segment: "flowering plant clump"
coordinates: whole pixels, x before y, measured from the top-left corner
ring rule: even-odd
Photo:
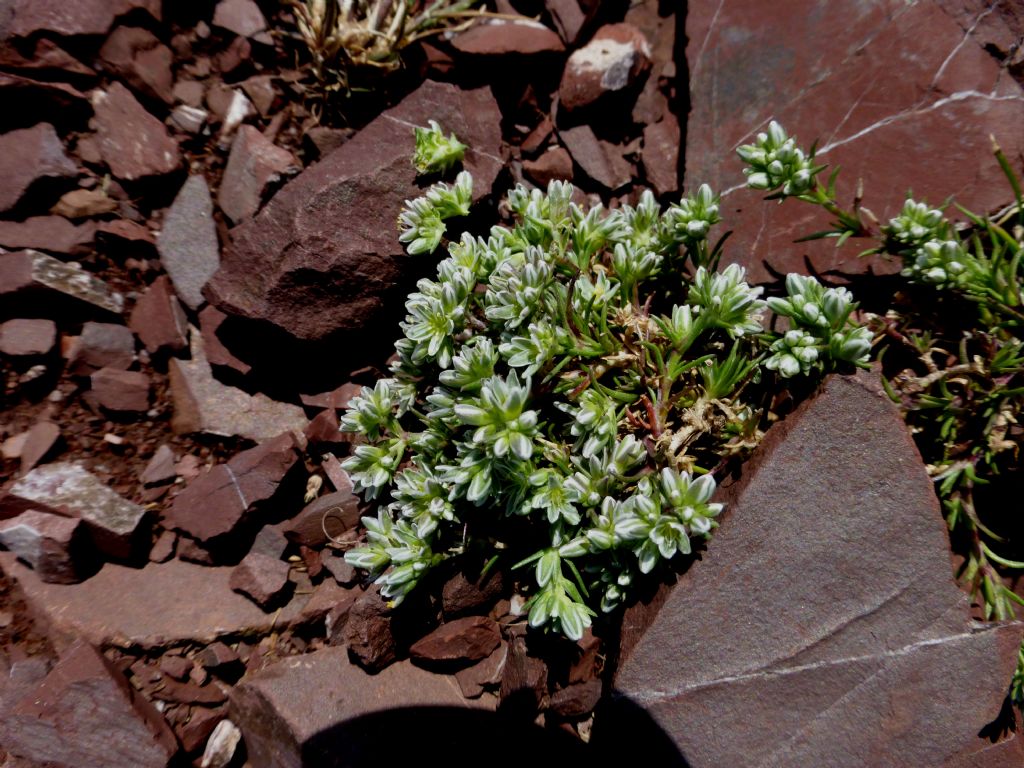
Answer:
[[[850,319],[856,305],[846,289],[826,289],[811,278],[790,277],[787,297],[766,302],[736,264],[717,269],[721,249],[707,239],[720,218],[718,200],[707,185],[664,210],[647,191],[634,207],[584,209],[572,201],[572,185],[555,180],[545,191],[518,186],[507,194],[512,223],[448,241],[435,279],[421,279],[409,299],[391,377],[363,389],[343,418],[342,429],[359,434],[361,441],[345,464],[357,489],[380,504],[376,515],[364,518],[366,542],[347,553],[349,563],[369,571],[396,605],[438,564],[477,546],[534,567],[528,607],[531,626],[553,626],[570,638],[579,638],[598,610],[611,611],[625,600],[639,579],[711,536],[723,506],[713,501],[716,468],[758,443],[772,393],[788,377],[812,376],[866,362],[871,336]],[[444,238],[446,217],[467,213],[473,180],[463,171],[452,187],[441,184],[405,206],[401,238],[411,254],[433,252]],[[788,320],[786,334],[766,329],[768,309]]]

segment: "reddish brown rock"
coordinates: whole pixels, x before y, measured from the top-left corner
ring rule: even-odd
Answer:
[[[242,37],[252,37],[267,29],[267,23],[258,5],[252,0],[220,0],[215,10],[213,20],[213,26],[225,29]]]
[[[305,507],[296,515],[278,526],[279,530],[291,541],[297,544],[313,548],[322,547],[328,543],[328,534],[335,538],[358,526],[360,517],[359,501],[349,482],[349,488],[326,494],[316,499]]]
[[[349,140],[356,133],[350,128],[332,128],[325,126],[315,126],[305,133],[303,138],[305,147],[315,160],[325,156]]]
[[[252,366],[246,363],[232,354],[219,338],[218,330],[228,316],[212,305],[206,305],[199,314],[200,329],[204,344],[204,349],[207,359],[211,365],[224,366],[244,376],[250,372]]]
[[[373,588],[357,598],[348,611],[342,634],[344,643],[360,665],[371,672],[377,672],[387,667],[397,658],[396,641],[393,629],[391,610],[387,607],[386,600],[379,593],[379,589]]]
[[[12,74],[0,73],[0,96],[5,108],[0,115],[0,128],[6,129],[25,128],[36,124],[41,120],[65,128],[84,128],[92,112],[90,101],[83,93],[64,83],[44,82]]]
[[[999,715],[1021,637],[1022,624],[983,627],[968,620],[968,599],[956,586],[950,564],[947,535],[932,484],[898,412],[873,373],[830,378],[820,393],[771,430],[728,497],[727,512],[707,551],[665,596],[662,607],[632,650],[629,646],[615,679],[616,706],[595,727],[594,742],[609,746],[638,725],[627,713],[637,706],[675,745],[689,765],[864,765],[897,756],[902,765],[946,765],[989,744],[978,735]],[[692,636],[719,638],[718,642],[692,643]],[[633,611],[625,625],[634,625],[642,612]]]
[[[51,210],[51,213],[71,219],[85,218],[100,215],[111,212],[117,209],[117,203],[108,197],[102,189],[77,189],[64,194]]]
[[[295,766],[306,765],[358,765],[366,755],[380,755],[380,745],[389,741],[388,761],[399,765],[414,762],[414,754],[422,749],[422,742],[400,744],[388,727],[389,717],[374,717],[375,713],[413,711],[430,721],[430,729],[446,720],[431,717],[432,709],[458,724],[458,713],[451,708],[469,708],[449,677],[432,674],[403,661],[371,676],[349,661],[344,648],[330,648],[290,659],[284,659],[242,681],[231,693],[230,715],[243,731],[250,761],[255,765]],[[423,729],[422,718],[416,727]]]
[[[173,86],[174,80],[172,71],[173,53],[148,30],[134,27],[118,27],[107,39],[99,53],[105,69],[111,74],[123,80],[141,95],[168,103],[173,103]]]
[[[49,583],[66,584],[76,583],[88,575],[88,546],[83,524],[80,519],[64,517],[30,509],[11,519],[0,521],[0,543],[33,569],[42,581]]]
[[[123,243],[146,245],[155,245],[155,235],[146,227],[126,219],[119,219],[112,221],[104,221],[97,224],[97,233],[107,241],[119,241]]]
[[[20,470],[22,474],[26,474],[51,453],[61,438],[60,428],[55,424],[46,420],[35,423],[25,434],[25,440],[20,451]]]
[[[92,647],[85,643],[76,643],[63,656],[47,677],[15,706],[0,725],[5,748],[13,754],[36,762],[90,768],[164,768],[177,751],[175,738],[157,710],[130,687],[122,675]]]
[[[332,576],[337,583],[343,586],[350,586],[356,583],[360,575],[358,571],[341,556],[330,555],[326,553],[322,553],[321,562],[323,566]]]
[[[125,326],[110,323],[87,322],[83,325],[81,334],[73,340],[67,353],[68,369],[73,375],[88,375],[102,368],[125,370],[132,364],[135,358],[135,341],[131,330]]]
[[[548,711],[559,717],[570,720],[583,719],[592,713],[601,699],[602,691],[602,684],[600,680],[590,680],[583,682],[571,684],[554,692],[550,698]]]
[[[246,635],[263,636],[298,617],[306,601],[300,595],[281,609],[280,615],[267,614],[247,598],[232,591],[228,583],[233,568],[200,566],[174,559],[164,563],[150,563],[141,569],[107,563],[93,576],[80,584],[70,585],[44,584],[32,570],[16,562],[13,554],[0,551],[0,567],[20,583],[31,606],[51,624],[56,638],[81,636],[96,644],[104,646],[155,648],[187,644],[207,644],[223,637]]]
[[[83,82],[93,82],[96,78],[96,73],[54,42],[45,38],[38,38],[31,47],[16,47],[8,43],[0,47],[0,64],[4,69],[17,71],[26,70],[23,74],[30,76],[37,73],[44,77],[54,77]]]
[[[123,309],[124,297],[111,289],[108,285],[76,265],[66,264],[50,256],[31,250],[25,250],[7,254],[0,254],[0,296],[5,296],[7,300],[18,299],[37,307],[43,305],[55,313],[65,309],[81,314],[98,314],[110,313],[119,315]]]
[[[615,191],[631,181],[633,176],[633,166],[624,156],[621,148],[597,138],[591,128],[586,124],[569,129],[560,131],[559,135],[572,157],[589,177],[610,191]]]
[[[0,211],[5,211],[15,206],[30,188],[40,180],[73,177],[77,172],[75,165],[64,153],[64,148],[51,124],[41,123],[32,127],[0,134],[0,178],[5,179],[0,191]]]
[[[159,667],[162,672],[177,680],[181,681],[187,678],[193,667],[192,661],[185,657],[178,655],[172,655],[168,654],[160,658]]]
[[[370,328],[386,313],[384,302],[408,263],[394,235],[394,224],[405,200],[421,194],[411,162],[414,138],[410,125],[423,125],[432,118],[469,145],[464,164],[474,175],[476,197],[487,195],[500,168],[500,113],[488,89],[463,91],[454,86],[428,81],[397,106],[383,114],[335,151],[288,183],[264,208],[257,217],[233,229],[233,246],[226,250],[221,268],[205,289],[211,301],[228,314],[267,321],[300,339],[322,339],[338,331]],[[371,207],[362,204],[367,198],[376,201]]]
[[[64,36],[89,35],[105,35],[115,19],[135,9],[143,9],[155,19],[161,20],[161,5],[159,0],[79,0],[70,4],[55,0],[14,0],[8,6],[7,15],[0,22],[0,37],[27,37],[37,32],[50,32]]]
[[[162,444],[156,451],[139,478],[144,485],[156,485],[173,481],[177,476],[176,465],[176,457],[172,448],[166,444]]]
[[[553,147],[535,159],[523,161],[523,172],[541,188],[546,188],[549,182],[553,180],[566,180],[571,181],[573,177],[573,170],[572,159],[568,152],[562,147]]]
[[[145,533],[147,514],[145,509],[125,499],[109,488],[77,462],[54,462],[34,469],[11,486],[8,495],[0,499],[0,510],[20,510],[36,508],[82,518],[87,525],[97,550],[115,558],[129,558],[136,550],[141,536]]]
[[[681,135],[679,123],[672,114],[667,114],[662,121],[645,127],[643,135],[642,165],[646,179],[656,195],[660,196],[679,192],[679,178],[678,169]]]
[[[486,658],[500,644],[501,636],[497,623],[488,617],[474,616],[454,620],[445,623],[412,645],[410,649],[411,658],[423,664],[450,664],[455,663],[461,665]]]
[[[132,412],[140,413],[149,410],[150,394],[150,379],[145,373],[121,370],[114,368],[102,368],[91,375],[91,392],[100,406],[106,410],[118,413]]]
[[[56,324],[51,320],[45,319],[24,319],[18,318],[0,324],[0,353],[14,357],[29,356],[42,356],[51,352],[56,342],[57,334]]]
[[[194,80],[186,80],[180,79],[174,84],[173,93],[176,99],[186,105],[196,108],[202,107],[205,93],[205,88],[202,83]]]
[[[305,431],[305,435],[310,445],[323,450],[335,450],[348,442],[346,435],[340,431],[337,413],[334,409],[328,409],[323,411],[311,420],[310,424]]]
[[[129,327],[138,337],[150,354],[179,351],[187,347],[187,322],[184,312],[172,290],[169,278],[165,276],[159,276],[135,304],[129,319]]]
[[[288,585],[289,565],[285,562],[257,552],[250,552],[231,573],[230,585],[233,590],[249,597],[264,610],[269,610],[281,600]]]
[[[161,686],[153,691],[152,696],[158,700],[177,703],[210,705],[224,703],[227,699],[227,692],[217,684],[201,685],[191,682],[185,682],[163,679]]]
[[[515,637],[511,641],[503,668],[500,689],[501,707],[511,712],[529,714],[542,708],[547,697],[548,670],[543,661],[528,654],[525,641],[522,637]]]
[[[150,562],[157,563],[165,563],[174,557],[176,548],[176,537],[174,533],[170,531],[162,531],[150,551],[149,558]]]
[[[504,581],[500,570],[493,569],[483,577],[474,576],[474,580],[470,580],[465,572],[459,571],[446,582],[442,590],[442,610],[447,619],[471,611],[476,611],[496,601],[504,590]]]
[[[567,44],[572,45],[578,41],[582,33],[596,15],[600,6],[599,0],[545,0],[545,5],[561,37]]]
[[[226,666],[237,665],[240,661],[238,654],[222,642],[218,641],[211,644],[198,653],[195,658],[205,669],[216,670]]]
[[[202,432],[227,436],[239,436],[254,440],[266,440],[289,430],[303,431],[308,423],[301,408],[295,405],[274,401],[261,393],[251,395],[240,389],[224,385],[213,376],[200,334],[194,329],[190,336],[191,361],[172,358],[169,365],[170,382],[174,405],[174,414],[171,425],[176,433]]]
[[[290,152],[275,145],[252,126],[241,125],[233,143],[218,195],[218,205],[231,220],[236,223],[255,214],[261,204],[265,191],[287,173],[299,170],[299,164]]]
[[[464,696],[471,699],[480,697],[489,688],[495,688],[500,685],[507,655],[508,647],[506,643],[501,643],[484,659],[473,665],[455,672],[455,678]]]
[[[61,216],[39,216],[27,218],[23,221],[0,221],[0,245],[12,249],[32,248],[62,254],[74,254],[93,242],[96,230],[95,222],[86,222],[77,226]]]
[[[213,204],[205,178],[201,175],[191,175],[180,189],[165,217],[162,229],[157,237],[157,245],[163,267],[170,277],[179,298],[191,309],[196,309],[203,303],[202,288],[218,268],[220,261],[220,251],[213,215]]]
[[[118,179],[133,181],[147,177],[167,174],[177,169],[180,164],[178,147],[160,121],[146,110],[125,87],[115,81],[104,91],[96,91],[92,100],[96,119],[99,148],[104,160]]]
[[[558,35],[542,24],[532,21],[490,20],[476,23],[466,31],[459,34],[452,40],[452,46],[460,53],[491,56],[546,54],[564,52],[564,45]]]
[[[284,434],[246,451],[241,452],[224,464],[219,464],[192,482],[179,494],[165,514],[165,523],[203,543],[231,534],[255,511],[255,506],[273,498],[280,485],[299,460],[291,436]]]
[[[182,746],[186,752],[191,753],[195,752],[204,746],[210,735],[216,727],[227,715],[227,710],[223,707],[212,709],[205,707],[192,707],[189,719],[176,730],[181,741]]]
[[[976,22],[997,21],[999,14],[987,12],[991,4],[977,4],[966,25],[959,24],[935,3],[908,4],[895,0],[867,4],[846,0],[830,4],[827,15],[809,14],[798,0],[774,3],[770,15],[757,0],[728,0],[720,5],[691,5],[685,21],[692,107],[687,126],[686,188],[705,183],[726,194],[721,207],[729,212],[727,227],[733,230],[724,261],[736,260],[747,268],[748,279],[760,282],[774,279],[773,274],[805,269],[805,255],[818,273],[894,273],[901,267],[897,262],[857,256],[871,245],[854,237],[838,250],[833,239],[793,245],[795,239],[828,228],[830,216],[816,206],[763,204],[761,193],[743,188],[740,160],[728,161],[737,146],[750,141],[773,118],[780,120],[806,150],[817,139],[817,161],[842,168],[837,193],[842,206],[850,207],[859,182],[863,181],[863,205],[884,222],[899,211],[911,186],[915,197],[937,205],[953,193],[957,203],[975,211],[994,211],[1013,199],[991,151],[989,136],[994,134],[1009,158],[1024,151],[1024,134],[1005,128],[1024,121],[1024,91],[984,46],[984,39],[964,31]],[[780,45],[793,55],[779,56]]]
[[[277,94],[272,83],[273,78],[269,75],[258,75],[247,79],[241,83],[243,90],[252,102],[260,114],[265,117],[271,113]]]
[[[619,23],[602,26],[587,44],[573,52],[567,61],[559,88],[559,104],[561,108],[570,111],[596,104],[609,95],[628,92],[650,68],[651,49],[646,37],[631,24]]]

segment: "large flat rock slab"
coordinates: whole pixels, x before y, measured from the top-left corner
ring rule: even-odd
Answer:
[[[468,147],[464,164],[473,174],[477,196],[488,193],[503,163],[500,157],[500,111],[488,88],[465,91],[449,84],[428,81],[399,104],[378,117],[354,137],[286,185],[257,216],[232,230],[232,246],[225,250],[220,268],[205,289],[205,295],[226,314],[269,322],[297,339],[320,340],[340,331],[371,329],[390,301],[402,303],[394,288],[403,274],[410,275],[408,259],[397,239],[397,220],[405,200],[418,197],[433,179],[418,181],[412,162],[415,126],[425,126],[429,119],[437,120],[446,133],[454,132]]]
[[[989,136],[994,134],[1010,158],[1024,149],[1024,134],[1015,128],[1024,118],[1024,91],[987,49],[992,25],[1006,25],[991,3],[942,3],[973,10],[952,16],[934,2],[838,0],[810,5],[800,0],[701,0],[689,3],[686,27],[692,106],[686,132],[686,185],[689,190],[706,181],[717,191],[725,191],[728,226],[735,231],[726,248],[725,260],[743,263],[754,281],[770,280],[772,272],[805,271],[804,255],[810,255],[815,270],[843,273],[899,271],[895,263],[856,257],[870,246],[854,239],[838,251],[831,240],[793,245],[795,239],[829,227],[829,216],[817,207],[795,202],[780,206],[762,203],[763,194],[746,189],[735,149],[776,118],[807,148],[817,138],[819,160],[841,168],[840,203],[849,208],[859,179],[864,179],[864,204],[884,222],[898,211],[908,190],[936,205],[953,194],[957,202],[982,214],[1012,201],[1012,194],[991,152]]]
[[[772,430],[732,491],[726,515],[702,560],[682,576],[617,672],[612,714],[596,725],[595,738],[614,738],[626,720],[613,713],[638,712],[669,737],[688,766],[895,765],[944,765],[991,745],[977,735],[1000,714],[1024,625],[983,626],[969,621],[967,597],[955,586],[947,536],[930,479],[895,407],[885,396],[873,373],[829,378],[821,392]]]
[[[77,585],[44,584],[35,573],[17,561],[12,553],[0,551],[0,567],[20,583],[29,601],[48,619],[55,630],[69,636],[80,635],[97,646],[128,646],[159,647],[190,642],[208,643],[226,635],[264,634],[297,618],[305,601],[300,599],[293,600],[278,613],[266,613],[243,595],[233,592],[229,584],[231,567],[207,567],[176,560],[135,569],[108,563],[93,577]]]
[[[403,708],[424,707],[486,708],[486,700],[469,701],[464,699],[454,677],[434,674],[414,666],[408,661],[396,663],[372,676],[350,661],[346,648],[327,648],[313,653],[286,659],[243,680],[233,691],[231,697],[231,719],[242,728],[249,757],[254,766],[350,765],[373,754],[395,756],[390,748],[381,753],[382,745],[367,737],[367,727],[359,725],[359,718]],[[329,734],[354,723],[345,739],[338,733],[318,739],[319,734]]]

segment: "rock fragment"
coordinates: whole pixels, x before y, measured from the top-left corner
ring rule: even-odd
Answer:
[[[117,17],[136,9],[142,9],[155,19],[161,20],[161,5],[159,0],[77,0],[71,4],[55,0],[13,0],[8,6],[9,15],[0,24],[0,36],[27,37],[37,32],[49,32],[63,36],[94,35],[105,35]]]
[[[96,118],[99,149],[104,161],[118,179],[133,181],[148,177],[168,174],[180,166],[178,147],[163,124],[140,104],[126,87],[115,81],[104,91],[96,91],[92,99]]]
[[[69,371],[75,375],[88,375],[102,368],[125,370],[132,364],[135,358],[135,341],[130,329],[123,325],[109,323],[87,322],[83,324],[81,334],[73,340],[67,353]]]
[[[213,26],[228,30],[242,37],[252,37],[267,29],[267,22],[255,0],[220,0],[215,10],[213,20]]]
[[[16,318],[0,324],[0,353],[14,357],[33,356],[41,356],[49,354],[53,349],[57,336],[57,328],[52,320],[42,319]]]
[[[233,568],[203,566],[172,559],[164,563],[150,563],[140,569],[106,562],[95,575],[78,585],[44,584],[34,572],[17,562],[13,554],[0,551],[0,567],[20,583],[31,606],[47,619],[58,637],[81,636],[98,645],[149,649],[188,644],[207,644],[221,638],[243,635],[263,635],[297,618],[306,602],[301,595],[283,607],[279,615],[267,614],[247,598],[232,591],[228,583]]]
[[[232,572],[230,583],[232,589],[249,597],[264,610],[271,610],[282,598],[288,585],[289,565],[285,562],[257,552],[250,552]]]
[[[33,569],[42,581],[49,583],[68,584],[79,582],[88,574],[88,545],[83,523],[80,519],[70,518],[30,509],[10,519],[0,521],[0,543]]]
[[[329,542],[328,534],[335,539],[345,532],[358,526],[360,517],[360,504],[349,483],[348,488],[323,495],[305,506],[300,512],[278,526],[279,530],[293,543],[312,548],[321,548]]]
[[[967,598],[954,584],[945,529],[932,484],[898,412],[873,373],[829,378],[822,391],[770,431],[730,495],[731,503],[708,550],[666,595],[661,609],[631,650],[628,646],[614,683],[616,705],[595,726],[594,741],[612,748],[618,733],[636,733],[637,721],[625,713],[636,706],[672,741],[688,765],[860,765],[898,754],[901,764],[949,765],[989,744],[978,735],[999,715],[1023,625],[980,626],[969,620]],[[720,642],[690,643],[691,636],[718,637]],[[626,616],[626,626],[635,625],[643,611]]]
[[[64,152],[64,148],[53,126],[47,123],[41,123],[32,127],[8,132],[0,135],[0,177],[5,181],[0,190],[0,211],[9,210],[19,202],[32,186],[41,180],[74,177],[77,172],[76,166]]]
[[[469,146],[464,164],[473,173],[477,198],[487,194],[500,168],[500,110],[487,88],[463,91],[455,86],[428,81],[314,166],[308,168],[278,192],[256,217],[232,230],[233,245],[224,252],[222,266],[205,290],[211,301],[227,314],[267,321],[298,339],[321,340],[339,332],[371,328],[387,311],[387,303],[408,264],[394,235],[394,223],[405,200],[422,194],[410,161],[415,140],[410,125],[424,125],[433,118]],[[376,202],[370,207],[363,203],[370,198]]]
[[[559,103],[561,108],[570,111],[593,105],[609,95],[627,92],[651,66],[651,49],[649,43],[642,33],[628,22],[602,26],[587,44],[573,52],[568,59],[559,88]]]
[[[645,176],[656,195],[660,196],[679,192],[679,181],[678,168],[681,134],[679,123],[672,114],[667,114],[663,120],[645,127],[643,137],[642,164]]]
[[[205,178],[201,175],[194,175],[189,177],[178,193],[166,215],[162,229],[157,238],[157,246],[162,263],[170,278],[180,299],[194,311],[203,303],[202,288],[217,270],[220,262],[220,253],[215,224],[213,220],[213,204]]]
[[[633,177],[633,166],[623,155],[622,149],[598,138],[587,124],[576,127],[560,131],[559,135],[572,157],[588,176],[609,191],[615,191],[630,182]]]
[[[106,283],[87,272],[78,265],[65,263],[45,254],[30,250],[0,254],[0,295],[32,302],[35,307],[41,299],[54,312],[64,307],[80,312],[97,310],[119,315],[123,309],[124,297],[110,288]]]
[[[75,643],[64,655],[38,687],[18,702],[0,725],[5,748],[12,754],[35,762],[89,768],[165,768],[178,749],[174,736],[157,710],[130,687],[124,677],[92,647],[85,643]]]
[[[150,379],[146,374],[141,372],[120,370],[115,368],[102,368],[91,375],[91,393],[102,408],[115,413],[141,413],[149,410],[150,392]]]
[[[33,425],[25,434],[25,439],[20,451],[20,470],[22,474],[26,474],[51,453],[60,440],[61,435],[60,428],[52,422],[43,420]]]
[[[287,173],[299,170],[300,166],[290,152],[275,145],[254,127],[242,124],[239,128],[233,143],[218,195],[218,205],[235,224],[254,215],[260,206],[265,192],[270,185]]]
[[[21,221],[0,221],[0,245],[9,249],[35,249],[62,254],[74,254],[93,242],[96,230],[96,223],[86,222],[77,226],[62,216],[34,216]]]
[[[471,616],[447,622],[413,644],[410,649],[410,658],[423,664],[457,664],[463,667],[470,662],[482,660],[487,657],[497,648],[501,641],[501,635],[497,624],[494,620],[484,616]]]
[[[566,180],[571,181],[573,177],[573,170],[572,159],[568,152],[562,147],[554,147],[543,153],[535,159],[523,161],[523,172],[542,189],[546,189],[549,182],[553,180]]]
[[[85,218],[109,213],[117,209],[117,203],[113,200],[101,189],[77,189],[64,194],[52,209],[51,213],[71,219]]]
[[[250,395],[242,390],[222,384],[214,378],[204,352],[203,343],[199,333],[193,329],[191,336],[192,361],[184,361],[174,358],[169,363],[170,383],[175,409],[171,427],[179,434],[198,432],[228,436],[239,436],[254,440],[265,440],[294,429],[301,432],[308,423],[301,407],[274,401],[262,394]]]
[[[149,287],[135,305],[129,319],[129,327],[138,337],[150,354],[179,351],[187,347],[187,320],[167,276],[160,276]]]
[[[135,90],[144,96],[162,101],[168,104],[173,103],[173,53],[149,31],[143,28],[122,26],[115,29],[108,37],[99,54],[105,68],[113,75],[123,80]]]
[[[432,674],[403,661],[371,676],[349,661],[345,648],[329,648],[278,662],[262,671],[247,677],[231,692],[230,715],[243,731],[249,756],[254,765],[300,766],[329,764],[350,765],[362,763],[362,757],[378,752],[388,732],[392,733],[389,760],[404,762],[422,747],[415,743],[397,744],[385,716],[373,717],[381,712],[417,711],[431,723],[426,729],[422,720],[416,724],[425,731],[458,714],[451,709],[474,706],[464,700],[449,677]],[[443,713],[443,717],[431,717],[432,710]]]
[[[461,53],[485,56],[525,55],[558,53],[564,51],[564,45],[557,34],[539,22],[523,20],[496,20],[475,24],[467,30],[457,35],[452,41],[452,46]]]
[[[272,498],[290,471],[297,465],[298,458],[291,435],[283,434],[256,447],[238,454],[224,464],[218,464],[190,484],[179,494],[165,514],[165,522],[204,544],[212,542],[220,537],[229,536],[253,513],[256,506]]]
[[[0,501],[0,509],[26,509],[36,505],[45,510],[52,510],[83,519],[89,529],[97,549],[113,558],[129,558],[137,548],[139,536],[145,532],[144,522],[147,516],[145,509],[125,499],[109,488],[77,462],[55,462],[34,469],[11,486],[9,494]]]

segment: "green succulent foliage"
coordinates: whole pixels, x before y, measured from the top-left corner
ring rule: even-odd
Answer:
[[[775,374],[766,364],[780,335],[765,329],[762,289],[748,284],[741,266],[713,269],[717,254],[706,239],[719,220],[717,199],[707,186],[664,211],[649,192],[618,210],[584,209],[571,202],[572,185],[555,181],[545,191],[518,186],[507,194],[513,222],[448,242],[435,279],[422,279],[408,299],[392,375],[353,399],[342,428],[359,434],[360,444],[344,463],[357,489],[379,502],[377,516],[365,518],[367,541],[346,554],[349,563],[369,571],[396,605],[439,563],[475,547],[534,566],[528,606],[529,623],[579,638],[598,612],[616,609],[642,577],[691,552],[713,532],[723,505],[712,501],[716,481],[708,469],[756,444]],[[826,323],[814,323],[816,359],[797,370],[776,366],[781,376],[815,375],[867,359],[866,333],[849,320],[855,305],[845,292],[829,293],[809,277],[790,301],[808,318],[818,304]],[[405,204],[401,239],[412,253],[432,253],[443,240],[443,218],[468,212],[472,183],[464,171],[453,186],[437,185],[423,197]]]
[[[427,128],[415,127],[415,149],[413,163],[418,173],[423,174],[443,173],[462,161],[467,146],[457,139],[453,132],[446,138],[440,126],[435,120],[429,120]]]

